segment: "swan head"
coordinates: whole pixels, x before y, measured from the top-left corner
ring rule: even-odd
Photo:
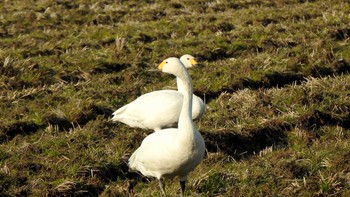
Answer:
[[[182,72],[185,68],[185,67],[181,61],[180,60],[180,59],[173,57],[169,57],[171,58],[168,58],[161,63],[159,64],[158,69],[162,70],[162,72],[172,74],[176,76],[177,76],[177,74]]]
[[[198,66],[199,65],[194,57],[188,54],[186,54],[182,56],[181,55],[180,59],[183,64],[184,64],[185,68],[189,68]]]

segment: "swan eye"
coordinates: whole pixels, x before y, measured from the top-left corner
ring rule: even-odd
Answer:
[[[169,61],[164,62],[167,64],[168,62]]]
[[[190,60],[190,58],[187,58],[187,60]]]

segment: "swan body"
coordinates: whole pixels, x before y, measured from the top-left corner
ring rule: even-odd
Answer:
[[[177,76],[177,83],[178,91],[174,90],[164,90],[154,91],[143,95],[139,97],[135,100],[128,104],[120,108],[113,113],[112,121],[118,121],[128,125],[132,127],[136,127],[144,129],[151,129],[157,131],[163,128],[167,128],[176,126],[179,116],[181,107],[183,100],[183,93],[184,89],[181,81]],[[195,95],[193,95],[193,101],[192,118],[195,120],[201,118],[204,112],[205,105],[202,99]],[[187,69],[188,68],[195,66],[197,63],[194,58],[190,55],[183,55],[180,59]]]
[[[144,139],[140,146],[131,156],[128,164],[130,169],[139,171],[145,176],[150,177],[154,177],[159,180],[161,191],[165,196],[165,188],[164,179],[171,179],[177,176],[180,178],[181,190],[181,194],[183,195],[188,174],[202,161],[205,153],[205,144],[201,135],[194,126],[192,118],[192,86],[191,79],[186,69],[178,58],[168,58],[161,63],[159,67],[163,72],[172,74],[178,77],[184,85],[183,88],[183,101],[180,107],[181,110],[178,123],[178,128],[169,128],[158,131],[151,134]]]

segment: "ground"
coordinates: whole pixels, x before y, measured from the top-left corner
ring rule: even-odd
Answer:
[[[157,181],[129,172],[125,162],[146,136],[152,132],[109,121],[112,112],[143,94],[155,90],[176,88],[174,77],[154,70],[159,63],[168,57],[192,54],[204,67],[190,70],[195,93],[206,101],[206,111],[203,118],[195,123],[205,140],[207,151],[204,161],[190,174],[186,194],[190,196],[350,196],[350,190],[350,24],[350,2],[338,0],[246,0],[236,1],[216,0],[203,1],[153,0],[141,1],[83,0],[35,1],[5,0],[0,3],[0,196],[129,196],[161,195]],[[180,186],[177,179],[167,182],[167,194],[172,195],[180,194]]]

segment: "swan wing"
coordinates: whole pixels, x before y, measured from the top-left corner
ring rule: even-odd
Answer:
[[[193,94],[193,100],[192,117],[195,121],[196,120],[200,119],[203,115],[205,111],[205,105],[203,100],[199,97]]]
[[[178,121],[178,119],[181,108],[183,98],[182,94],[177,91],[171,90],[159,90],[161,91],[156,91],[145,94],[137,98],[137,99],[115,111],[112,118],[113,121],[119,121],[133,127],[137,127],[147,129],[158,129],[171,126]]]

